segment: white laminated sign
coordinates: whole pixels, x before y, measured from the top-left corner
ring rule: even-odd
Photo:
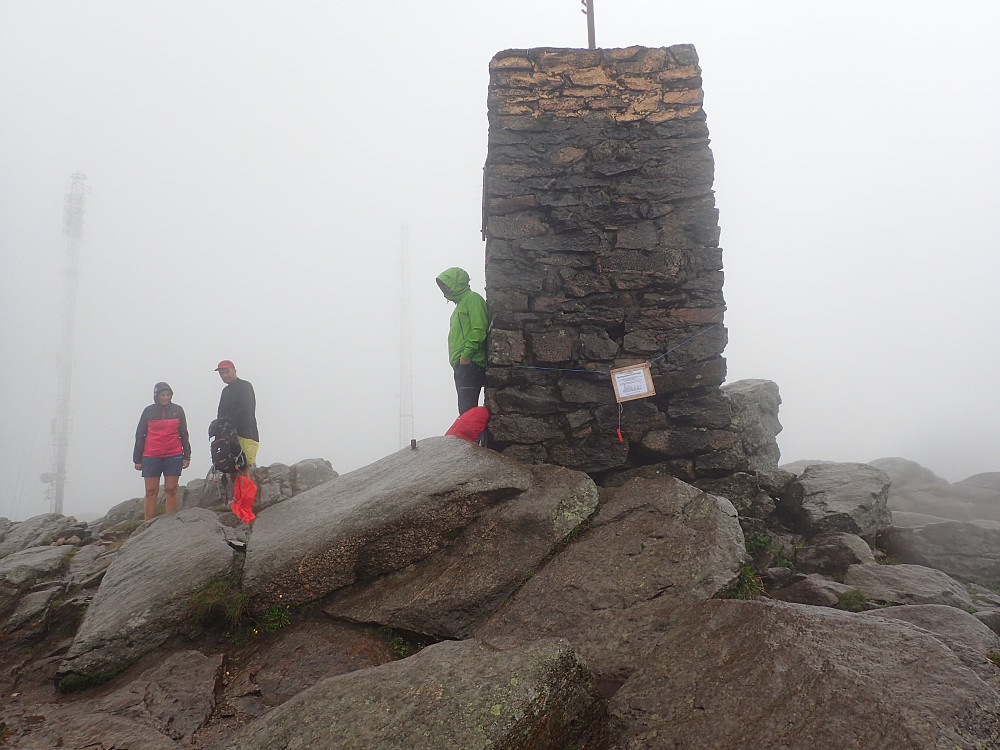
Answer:
[[[610,371],[616,397],[618,403],[635,399],[650,397],[655,394],[648,362],[615,369]]]

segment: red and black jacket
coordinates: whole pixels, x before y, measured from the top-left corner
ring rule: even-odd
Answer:
[[[164,405],[153,403],[145,408],[140,418],[136,432],[136,438],[133,454],[133,464],[141,463],[142,457],[169,457],[180,455],[186,460],[190,460],[191,450],[185,413],[180,406],[171,402]]]

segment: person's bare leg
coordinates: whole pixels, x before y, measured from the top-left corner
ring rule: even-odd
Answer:
[[[175,513],[177,510],[177,501],[179,476],[164,476],[165,500],[165,513]]]
[[[144,507],[144,519],[148,521],[154,517],[156,513],[156,508],[159,491],[159,476],[154,477],[144,477],[145,486]]]

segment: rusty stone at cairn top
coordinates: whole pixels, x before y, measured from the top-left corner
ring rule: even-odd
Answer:
[[[734,471],[729,405],[719,389],[726,375],[722,257],[712,183],[714,168],[704,110],[701,73],[693,46],[680,45],[667,48],[509,50],[496,55],[490,64],[489,143],[484,186],[487,300],[492,321],[486,402],[493,415],[489,429],[506,455],[527,460],[556,463],[598,475],[656,463],[687,480]],[[622,403],[620,442],[619,409],[608,372],[613,368],[651,361],[655,397]]]

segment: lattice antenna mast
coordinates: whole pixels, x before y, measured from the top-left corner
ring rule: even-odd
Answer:
[[[584,7],[580,11],[587,16],[588,36],[588,49],[596,49],[596,39],[594,13],[594,4],[595,0],[579,0]]]
[[[62,326],[57,359],[58,390],[55,421],[53,426],[55,449],[55,463],[53,480],[56,486],[51,511],[62,515],[66,480],[70,425],[70,399],[74,344],[76,304],[79,269],[79,249],[81,244],[86,192],[86,176],[78,171],[71,175],[71,186],[65,197],[64,222],[63,231],[67,238],[66,255],[66,269]]]
[[[400,370],[399,438],[400,448],[409,445],[414,434],[411,341],[410,278],[409,270],[408,227],[402,223],[400,231],[400,276],[401,280],[400,297]]]

